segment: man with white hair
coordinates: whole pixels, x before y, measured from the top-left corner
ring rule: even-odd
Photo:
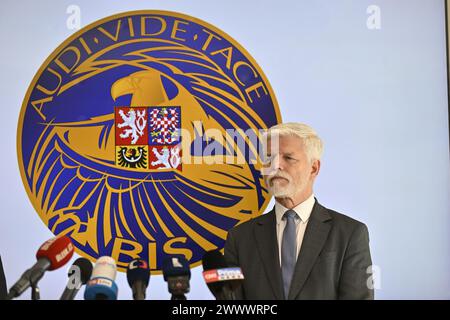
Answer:
[[[322,141],[311,127],[298,123],[277,124],[267,131],[267,162],[262,171],[268,190],[276,199],[275,207],[268,213],[234,227],[229,231],[225,247],[225,257],[229,265],[241,267],[245,278],[243,285],[237,296],[242,299],[373,299],[374,295],[369,270],[372,264],[370,255],[368,229],[364,224],[344,215],[324,207],[319,204],[313,193],[313,184],[320,170],[323,147]]]

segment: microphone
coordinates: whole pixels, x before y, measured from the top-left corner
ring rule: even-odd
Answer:
[[[224,257],[219,250],[213,250],[205,253],[202,260],[203,268],[203,277],[210,290],[217,300],[236,300],[235,292],[242,284],[244,277],[240,267],[228,267]]]
[[[168,290],[172,295],[171,300],[186,300],[185,294],[190,291],[190,286],[189,282],[191,275],[189,264],[187,260],[182,256],[171,256],[166,258],[163,262],[162,270],[164,279],[168,284]]]
[[[11,288],[7,297],[8,301],[21,295],[28,287],[32,286],[35,290],[34,294],[39,294],[36,286],[39,281],[47,270],[54,270],[59,268],[66,264],[72,257],[74,250],[73,244],[68,236],[60,236],[48,240],[42,244],[36,254],[37,262],[29,269],[24,272],[21,277]]]
[[[115,282],[117,271],[116,263],[114,259],[108,256],[104,256],[99,258],[95,264],[94,268],[92,272],[92,278],[87,282],[84,297],[85,300],[117,300],[118,288]]]
[[[61,300],[73,300],[77,294],[82,285],[85,285],[91,277],[93,268],[92,263],[88,259],[84,258],[78,258],[72,265],[68,271],[68,275],[69,279],[65,289],[60,299]]]
[[[132,289],[133,297],[134,300],[145,300],[146,294],[146,290],[148,286],[150,277],[150,271],[147,262],[141,259],[133,259],[129,264],[127,270],[127,280],[129,285]]]

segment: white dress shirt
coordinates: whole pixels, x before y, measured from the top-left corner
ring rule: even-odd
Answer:
[[[295,211],[300,219],[296,218],[295,220],[296,224],[297,246],[297,258],[300,251],[307,224],[313,208],[315,202],[314,193],[309,198],[292,209]],[[279,252],[279,257],[280,265],[281,267],[281,248],[284,229],[287,221],[282,219],[284,214],[288,209],[279,203],[277,201],[275,204],[275,210],[277,226],[277,236]]]

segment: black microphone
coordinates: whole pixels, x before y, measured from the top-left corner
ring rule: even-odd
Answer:
[[[168,284],[168,290],[172,295],[171,300],[186,300],[185,294],[190,292],[190,285],[189,281],[191,276],[190,267],[188,262],[184,256],[168,256],[163,262],[163,266],[162,268],[164,279]]]
[[[93,268],[92,263],[88,259],[84,258],[78,258],[72,265],[68,271],[68,275],[69,279],[65,289],[61,296],[60,300],[73,300],[81,287],[87,283],[91,277]]]
[[[203,268],[204,269],[203,276],[208,287],[217,300],[236,300],[235,292],[242,284],[244,277],[240,267],[228,267],[225,258],[219,250],[213,250],[205,253],[202,260]]]
[[[133,300],[145,300],[146,294],[146,290],[148,286],[150,277],[150,271],[147,262],[143,260],[139,259],[133,259],[129,264],[127,270],[127,279],[128,283],[132,289],[133,295]]]

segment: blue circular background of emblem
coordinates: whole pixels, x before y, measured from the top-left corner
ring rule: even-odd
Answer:
[[[71,237],[78,253],[93,260],[105,255],[115,258],[122,272],[132,259],[138,257],[148,261],[152,272],[160,273],[163,259],[168,255],[184,254],[192,266],[200,265],[204,251],[223,247],[228,230],[239,223],[261,214],[267,206],[269,198],[259,171],[253,163],[216,165],[183,163],[168,169],[151,165],[153,155],[163,154],[163,148],[173,151],[171,144],[166,142],[156,146],[149,141],[158,136],[154,130],[155,120],[164,123],[171,120],[162,116],[167,111],[176,113],[178,129],[184,130],[180,140],[184,143],[181,152],[194,158],[204,155],[207,149],[211,157],[244,153],[251,159],[251,151],[229,149],[207,133],[214,129],[224,133],[232,129],[253,130],[265,129],[281,121],[275,96],[263,72],[250,55],[231,37],[206,22],[178,13],[162,11],[138,11],[118,14],[93,23],[74,34],[57,48],[42,65],[30,85],[22,106],[18,127],[17,147],[21,174],[28,195],[39,216],[54,234],[66,234]],[[146,116],[139,142],[142,148],[133,152],[148,157],[140,168],[121,167],[117,155],[121,148],[136,148],[125,138],[121,138],[119,111],[141,110]]]

